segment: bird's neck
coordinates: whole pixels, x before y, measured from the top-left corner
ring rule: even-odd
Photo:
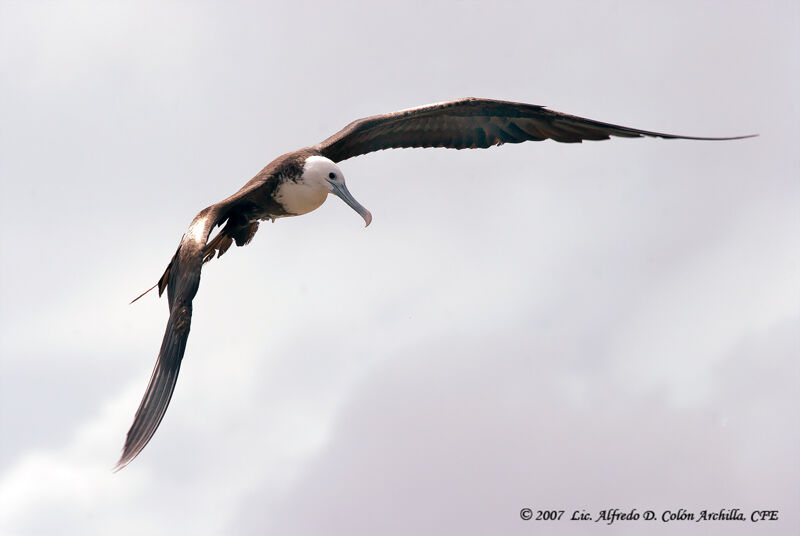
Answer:
[[[281,204],[288,215],[300,215],[308,213],[316,209],[323,204],[328,194],[328,192],[317,187],[312,186],[302,181],[285,180],[279,185],[273,197],[277,202]]]

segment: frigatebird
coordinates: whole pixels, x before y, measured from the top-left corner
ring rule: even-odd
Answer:
[[[612,136],[702,140],[730,140],[751,137],[745,136],[715,138],[675,135],[631,128],[560,113],[538,105],[477,98],[466,98],[358,119],[320,143],[285,154],[272,161],[233,195],[202,210],[195,216],[161,278],[150,290],[158,286],[159,296],[167,289],[169,318],[155,367],[126,439],[121,457],[115,468],[119,470],[131,462],[149,442],[161,422],[172,396],[184,353],[191,323],[192,301],[197,292],[203,263],[224,254],[234,242],[240,247],[250,243],[261,221],[306,214],[321,206],[329,194],[337,195],[369,224],[373,215],[348,192],[343,174],[337,163],[352,157],[390,148],[435,147],[463,149],[550,139],[567,143],[608,139]],[[210,242],[209,235],[215,227],[225,225]]]

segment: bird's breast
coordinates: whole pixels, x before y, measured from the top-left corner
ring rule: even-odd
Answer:
[[[314,210],[323,204],[327,196],[328,192],[310,186],[301,182],[286,181],[280,184],[273,195],[274,200],[280,204],[288,215],[300,215],[305,214]]]

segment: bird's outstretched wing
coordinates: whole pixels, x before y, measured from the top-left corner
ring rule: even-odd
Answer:
[[[575,143],[585,140],[605,140],[612,136],[627,137],[652,137],[703,140],[727,140],[751,137],[745,136],[716,138],[683,136],[636,129],[592,120],[553,111],[537,105],[476,98],[465,98],[356,120],[315,147],[322,155],[336,162],[378,150],[411,147],[442,147],[458,149],[473,148],[485,148],[495,145],[552,139],[559,142]]]
[[[172,396],[187,342],[192,317],[192,301],[198,289],[203,259],[203,251],[211,231],[221,220],[221,210],[215,205],[202,210],[194,219],[182,239],[179,247],[158,284],[160,293],[167,287],[170,314],[157,361],[145,393],[127,435],[122,455],[114,470],[122,469],[137,456],[153,436],[165,413]]]
[[[229,198],[200,212],[192,221],[164,274],[157,284],[160,295],[166,287],[170,312],[169,318],[156,364],[132,425],[128,432],[121,457],[114,470],[120,470],[133,460],[149,442],[159,425],[167,409],[174,390],[189,333],[192,313],[192,301],[198,290],[202,264],[214,256],[216,250],[220,256],[235,239],[238,245],[243,245],[251,239],[257,228],[257,223],[250,223],[243,218],[241,208],[246,202],[246,196],[259,186],[258,181],[252,181],[241,190]],[[227,224],[213,241],[207,244],[210,231],[227,220]]]

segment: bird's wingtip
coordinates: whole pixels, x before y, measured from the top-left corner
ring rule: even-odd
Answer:
[[[119,459],[116,463],[111,470],[113,473],[117,473],[123,469],[133,461],[138,456],[142,449],[134,450],[129,450],[127,445],[123,448]]]
[[[122,462],[124,461],[120,460],[112,467],[111,472],[113,473],[117,473],[124,468],[127,464],[127,462]]]
[[[732,137],[724,138],[716,138],[716,139],[725,141],[726,140],[736,140],[752,138],[761,136],[757,133],[755,134],[751,134]]]

